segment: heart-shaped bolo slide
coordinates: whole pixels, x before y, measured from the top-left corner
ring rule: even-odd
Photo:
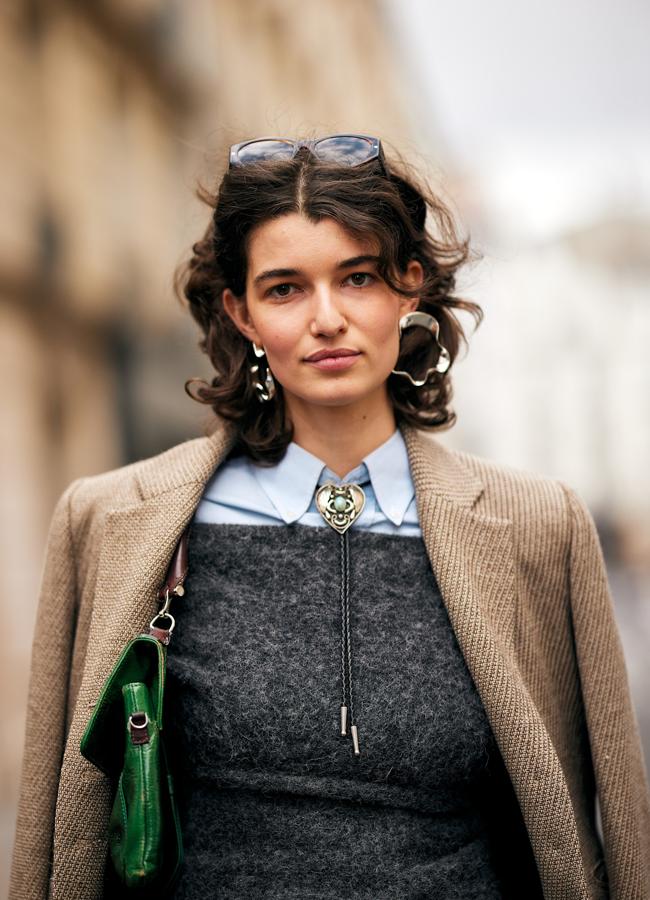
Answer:
[[[319,512],[327,524],[340,534],[340,589],[341,611],[341,685],[342,699],[340,709],[340,736],[348,736],[348,715],[355,758],[360,755],[358,731],[354,715],[352,683],[352,662],[349,601],[350,592],[349,581],[349,537],[347,532],[350,527],[360,516],[365,506],[365,494],[361,486],[353,483],[334,484],[329,482],[317,489],[315,499]]]
[[[321,515],[330,526],[341,534],[345,532],[361,514],[365,505],[365,493],[359,485],[352,483],[335,484],[328,482],[320,487],[316,493],[316,504]]]

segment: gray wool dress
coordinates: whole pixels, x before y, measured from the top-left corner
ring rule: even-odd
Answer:
[[[340,736],[341,670],[339,583],[339,536],[329,528],[194,523],[191,534],[185,597],[174,605],[177,625],[168,655],[167,727],[180,802],[186,860],[174,899],[236,898],[407,900],[498,900],[543,897],[521,814],[482,705],[458,645],[421,539],[350,529],[350,614],[354,700],[361,754],[355,758],[350,738]]]

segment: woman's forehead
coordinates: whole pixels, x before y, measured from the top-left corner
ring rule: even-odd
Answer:
[[[334,269],[343,261],[359,256],[377,255],[377,242],[371,238],[354,236],[333,218],[324,218],[315,222],[298,213],[291,213],[267,221],[256,227],[249,237],[248,248],[248,258],[250,273],[254,279],[263,269],[278,267],[296,269],[317,263],[330,265]]]

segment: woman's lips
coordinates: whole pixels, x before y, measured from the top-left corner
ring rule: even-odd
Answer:
[[[336,355],[324,355],[316,354],[321,358],[306,358],[305,362],[320,369],[325,370],[334,371],[346,369],[350,367],[354,364],[361,354],[355,351],[336,352],[335,350]]]

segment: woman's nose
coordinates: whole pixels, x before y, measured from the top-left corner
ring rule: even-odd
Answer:
[[[329,289],[323,289],[315,294],[311,332],[313,336],[322,335],[330,336],[347,329],[347,321],[339,305]]]

